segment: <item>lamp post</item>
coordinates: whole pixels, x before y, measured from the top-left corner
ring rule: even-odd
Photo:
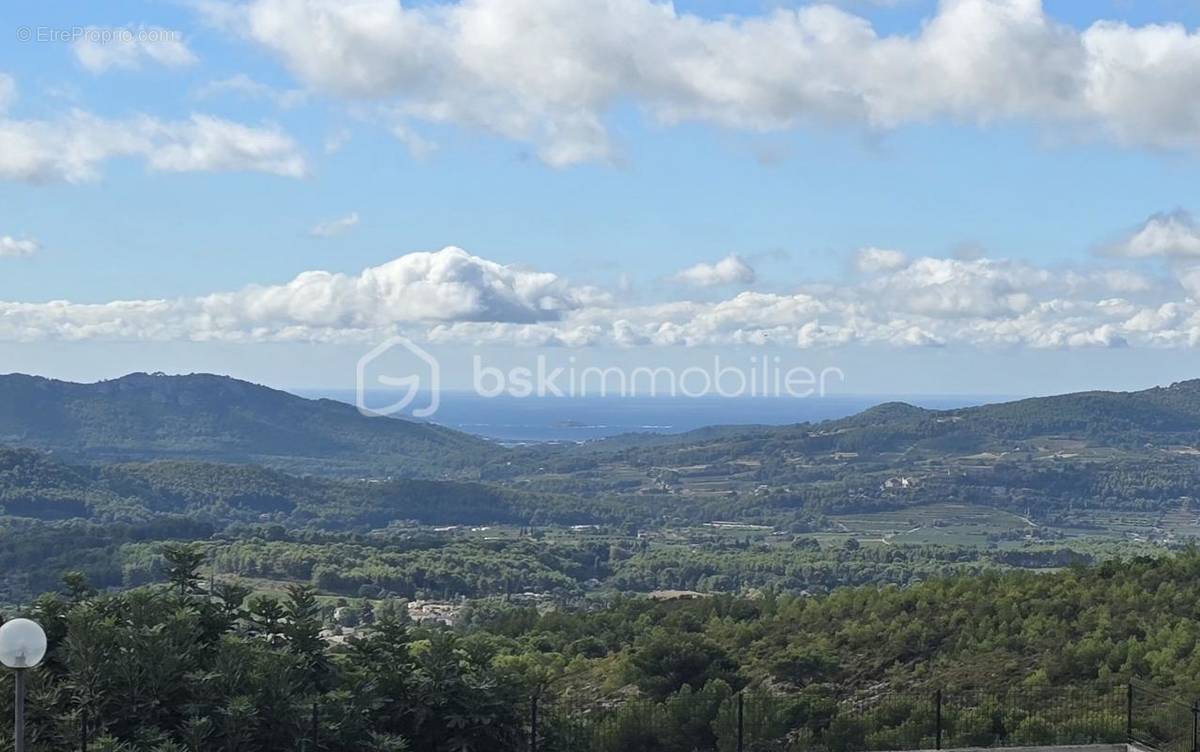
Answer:
[[[25,694],[25,672],[29,669],[37,666],[45,656],[47,645],[47,639],[42,627],[35,622],[22,618],[17,618],[0,625],[0,663],[15,670],[15,695],[14,748],[15,752],[25,752],[24,708]]]

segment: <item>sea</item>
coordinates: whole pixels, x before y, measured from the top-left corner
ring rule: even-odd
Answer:
[[[442,392],[436,413],[424,420],[505,443],[580,442],[633,433],[681,433],[708,426],[729,425],[781,425],[828,420],[852,415],[881,403],[898,401],[930,409],[948,409],[1016,399],[1009,395],[843,395],[805,398],[769,397],[569,397],[518,398],[510,396],[484,397],[472,392]],[[352,390],[297,389],[293,392],[308,398],[325,398],[356,404],[356,393]],[[384,390],[367,394],[367,405],[385,405],[396,401]],[[415,406],[429,405],[427,394],[412,401]],[[396,416],[411,419],[409,415]]]

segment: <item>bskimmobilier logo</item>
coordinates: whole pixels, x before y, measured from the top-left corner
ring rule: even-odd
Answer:
[[[711,363],[681,366],[643,365],[629,368],[580,364],[575,356],[552,360],[543,355],[531,356],[527,364],[503,368],[486,362],[478,353],[472,357],[470,367],[472,392],[480,398],[659,398],[784,398],[801,399],[827,397],[832,384],[843,385],[846,377],[840,368],[828,367],[817,370],[787,363],[780,356],[754,355],[735,364],[728,357],[714,356]],[[361,414],[372,417],[405,414],[424,419],[436,414],[441,404],[441,362],[429,351],[405,337],[395,336],[368,352],[357,362],[356,403]]]
[[[414,417],[426,418],[435,414],[440,406],[440,365],[438,360],[428,351],[405,337],[395,336],[374,348],[359,359],[357,366],[356,391],[356,405],[360,413],[369,417],[380,417],[397,415],[405,412],[423,395],[427,396],[427,403],[408,412]],[[384,355],[406,353],[417,358],[418,366],[413,372],[398,376],[384,372],[382,367]],[[389,390],[400,390],[400,396],[386,405],[375,406],[369,405],[369,391],[383,387]]]

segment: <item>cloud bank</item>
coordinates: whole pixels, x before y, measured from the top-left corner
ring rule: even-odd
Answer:
[[[553,273],[506,266],[452,247],[435,252],[411,253],[354,275],[309,270],[282,284],[249,286],[240,290],[182,299],[123,300],[103,304],[0,302],[0,339],[9,341],[72,340],[375,342],[397,333],[431,343],[587,346],[777,345],[804,348],[860,344],[905,347],[947,346],[1061,348],[1096,347],[1200,347],[1200,267],[1175,267],[1148,274],[1133,268],[1046,268],[1015,260],[914,257],[868,249],[858,257],[873,260],[840,284],[801,283],[786,291],[743,290],[718,300],[676,299],[633,304],[624,293],[577,285]]]
[[[479,129],[532,145],[547,164],[561,166],[613,157],[606,117],[619,104],[632,103],[662,124],[695,121],[751,131],[786,129],[808,124],[847,125],[876,130],[938,120],[979,124],[1009,121],[1051,126],[1082,137],[1101,137],[1125,146],[1200,152],[1200,35],[1174,23],[1136,26],[1100,20],[1082,31],[1049,17],[1039,0],[944,0],[915,34],[881,35],[867,19],[831,5],[809,5],[752,16],[705,19],[652,0],[475,0],[408,6],[394,0],[252,0],[240,4],[213,2],[201,6],[212,21],[273,53],[303,85],[347,100],[396,101],[409,117]]]

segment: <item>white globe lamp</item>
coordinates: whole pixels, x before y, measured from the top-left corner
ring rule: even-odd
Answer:
[[[39,665],[45,656],[47,648],[47,638],[41,626],[29,619],[17,618],[0,625],[0,663],[7,667],[15,670],[16,687],[14,729],[14,752],[25,752],[24,708],[25,696],[25,675],[26,671]]]
[[[47,639],[42,627],[35,622],[24,618],[17,618],[0,625],[0,663],[12,669],[26,669],[35,667],[43,660],[47,647]]]

